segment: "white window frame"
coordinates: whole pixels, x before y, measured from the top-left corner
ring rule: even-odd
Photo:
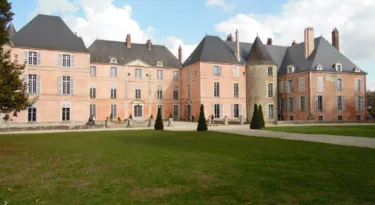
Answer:
[[[117,119],[118,116],[117,115],[118,110],[117,105],[118,104],[111,104],[110,107],[110,114],[112,114],[113,119]]]
[[[294,85],[293,80],[287,80],[286,83],[286,93],[293,93],[294,91]]]
[[[361,71],[359,67],[355,67],[354,70],[354,72],[360,72]]]
[[[273,89],[274,85],[273,87],[273,83],[268,83],[267,89],[268,93],[268,97],[271,98],[275,97],[274,96],[274,94],[273,91],[274,93]]]
[[[34,104],[29,107],[28,107],[26,115],[27,121],[28,122],[37,122],[38,120],[38,114],[37,103],[34,103]],[[31,121],[29,117],[30,115],[30,109],[32,109],[31,115],[35,115],[35,120],[33,120],[33,116],[31,117]]]
[[[71,106],[72,108],[71,102],[66,101],[62,101],[64,102],[61,102],[61,121],[68,121],[68,122],[71,121],[72,115],[71,116],[72,111]],[[63,116],[64,118],[64,108],[68,108],[69,110],[68,109],[69,115],[69,119],[66,119],[64,120]]]
[[[111,57],[110,63],[113,64],[117,64],[117,59],[113,57],[112,59]]]
[[[173,80],[179,80],[179,71],[173,71]]]
[[[238,66],[233,66],[233,77],[239,77],[239,72],[240,74],[239,67]]]
[[[299,92],[305,92],[305,78],[304,77],[300,77],[299,80]]]
[[[224,113],[223,110],[224,112],[223,104],[218,104],[216,103],[212,105],[212,110],[213,108],[212,113],[214,114],[214,118],[216,119],[220,119],[224,117],[223,114]],[[217,109],[218,106],[218,109],[219,113],[216,113]]]
[[[162,80],[163,78],[163,70],[157,70],[157,78],[158,80]]]
[[[60,94],[63,95],[73,95],[74,85],[74,78],[71,76],[62,76],[60,77],[61,85],[60,84],[61,88]]]
[[[90,66],[90,76],[95,77],[96,75],[96,66]]]
[[[336,110],[342,111],[346,109],[346,103],[345,96],[336,96],[335,98]]]
[[[141,99],[142,97],[142,92],[140,84],[136,84],[135,91],[135,99]]]
[[[94,83],[90,83],[89,86],[90,99],[95,99],[96,97],[96,84]]]
[[[143,120],[144,114],[144,104],[133,104],[132,109],[133,114],[133,118],[136,120]],[[141,111],[140,112],[142,113],[137,113],[138,111],[136,113],[135,108],[136,106],[140,106],[141,107]],[[140,116],[138,115],[141,114]]]
[[[163,98],[163,86],[161,85],[157,85],[157,98],[158,100],[162,100]]]
[[[269,66],[267,70],[268,74],[267,72],[268,77],[273,77],[274,75],[274,70],[273,72],[274,68],[271,66]],[[270,71],[271,68],[271,73]]]
[[[30,94],[40,94],[40,90],[41,86],[40,83],[41,85],[40,75],[30,73],[26,75],[27,89],[27,93]],[[31,77],[33,78],[30,78]]]
[[[317,88],[317,92],[324,92],[324,81],[323,76],[317,76],[317,86],[316,90]]]
[[[363,111],[364,109],[364,97],[362,96],[357,96],[356,95],[355,100],[356,111]]]
[[[295,69],[296,68],[292,65],[288,65],[290,66],[287,66],[287,74],[289,74],[294,73]]]
[[[241,104],[235,103],[237,104],[232,104],[232,119],[236,119],[241,117],[242,115],[242,104]],[[238,116],[236,116],[236,105],[238,110]]]
[[[316,111],[323,112],[324,110],[324,96],[322,95],[317,95],[315,101],[315,105]],[[321,106],[319,106],[319,98],[320,96],[322,100],[320,101],[322,101]]]
[[[111,84],[111,99],[117,99],[118,95],[117,97],[117,84]]]
[[[360,78],[355,78],[355,92],[362,92],[362,79]]]
[[[338,92],[343,92],[344,90],[344,79],[342,78],[337,78],[335,82],[335,85],[336,89],[334,89]]]
[[[343,119],[343,115],[338,115],[337,118],[338,121],[343,121],[344,117]],[[341,116],[341,120],[340,118]]]
[[[180,117],[179,106],[181,105],[177,104],[173,104],[173,118],[175,119],[179,119]],[[176,110],[177,112],[177,117],[176,114]],[[177,109],[174,108],[178,107],[177,108]]]
[[[317,64],[316,70],[321,71],[323,70],[323,67],[320,63],[318,66]]]
[[[216,98],[220,97],[220,82],[214,82],[214,97],[218,97]]]
[[[239,98],[240,94],[240,89],[239,84],[240,83],[236,82],[234,84],[233,82],[233,87],[234,91],[233,89],[234,92],[233,97],[235,98]],[[237,86],[237,91],[236,88],[236,84]]]
[[[65,68],[74,68],[75,66],[75,56],[71,54],[65,53],[60,53],[59,55],[58,53],[58,58],[59,66]]]
[[[110,77],[113,78],[117,78],[118,73],[116,72],[118,71],[117,68],[118,67],[110,67]]]
[[[274,104],[269,104],[268,107],[268,118],[271,119],[275,119],[275,108]]]
[[[222,67],[219,65],[213,65],[212,68],[212,72],[213,76],[220,76],[218,77],[222,76]],[[217,67],[217,71],[216,69]]]
[[[35,66],[40,65],[41,57],[41,56],[40,52],[36,51],[28,50],[30,51],[25,51],[25,63],[28,65]],[[32,53],[32,57],[31,55]]]
[[[158,61],[157,63],[157,67],[163,67],[163,65],[162,61]]]
[[[136,68],[135,71],[135,78],[140,78],[138,79],[142,78],[142,70],[140,68]]]
[[[174,86],[173,94],[173,98],[174,100],[178,100],[179,98],[179,86],[177,85]]]
[[[89,116],[90,118],[92,114],[93,117],[93,120],[96,120],[96,104],[90,104],[89,107]]]
[[[298,96],[297,99],[297,110],[300,111],[304,112],[307,111],[307,100],[306,96]]]
[[[344,71],[343,70],[342,64],[340,63],[336,63],[334,67],[335,67],[335,71],[340,72]]]
[[[294,105],[295,101],[294,103],[294,97],[288,97],[287,101],[287,105],[288,111],[289,111],[293,112],[294,110]]]

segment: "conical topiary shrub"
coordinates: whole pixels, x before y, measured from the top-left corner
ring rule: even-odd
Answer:
[[[257,104],[255,104],[254,107],[253,115],[252,120],[250,124],[250,129],[261,129],[259,117],[259,114]]]
[[[155,130],[164,130],[164,127],[161,114],[161,110],[162,109],[158,108],[157,116],[154,127]]]
[[[201,104],[200,111],[199,119],[197,129],[197,131],[206,131],[208,130],[205,117],[204,112],[204,108],[203,104]]]
[[[263,106],[259,105],[259,113],[260,127],[263,128],[265,127],[265,123],[263,114],[262,107]]]

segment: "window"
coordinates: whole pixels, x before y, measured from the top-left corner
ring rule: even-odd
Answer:
[[[336,91],[338,92],[342,92],[344,89],[343,83],[343,79],[339,78],[337,78],[336,81]]]
[[[37,107],[35,103],[33,106],[32,104],[32,106],[28,108],[28,122],[36,122],[37,118]]]
[[[89,87],[90,87],[90,97],[91,99],[95,99],[96,97],[96,84],[95,83],[91,83]]]
[[[190,84],[188,84],[188,99],[190,99]]]
[[[323,116],[319,115],[321,116],[318,116],[318,120],[321,121],[325,120],[324,119]]]
[[[173,80],[179,80],[179,71],[173,71]]]
[[[315,98],[316,110],[319,111],[323,111],[323,103],[324,105],[323,100],[323,96],[320,95]]]
[[[157,105],[158,111],[160,108],[160,112],[163,120],[163,113],[164,115],[163,110],[163,105]]]
[[[214,82],[214,97],[220,97],[220,86],[219,82]]]
[[[28,94],[39,94],[40,92],[40,76],[33,74],[29,74],[28,76],[27,74],[28,81],[27,79],[28,84],[27,91]]]
[[[299,92],[305,92],[305,78],[299,78]]]
[[[235,66],[233,68],[233,77],[239,77],[239,67]]]
[[[90,76],[96,76],[96,66],[90,66]]]
[[[335,66],[335,70],[338,72],[342,72],[342,64],[338,63],[336,63]]]
[[[111,115],[113,119],[116,119],[117,117],[117,105],[115,104],[111,104]]]
[[[282,111],[280,112],[284,111],[285,107],[285,99],[284,98],[280,98],[279,101],[279,108],[278,106],[279,111]]]
[[[293,80],[290,80],[286,81],[286,93],[293,93],[294,91]]]
[[[58,56],[59,60],[58,63],[59,61],[59,66],[61,67],[65,67],[70,68],[74,67],[74,56],[69,54],[59,54]]]
[[[323,86],[324,88],[323,83],[323,77],[322,76],[318,76],[317,79],[317,92],[323,92]]]
[[[25,63],[28,65],[40,65],[40,54],[39,52],[29,51],[25,51]]]
[[[135,77],[137,78],[141,78],[142,74],[141,76],[141,69],[135,69]]]
[[[70,76],[63,76],[59,78],[59,93],[63,95],[73,95],[74,85],[74,78]]]
[[[345,100],[345,96],[336,96],[336,103],[335,101],[336,105],[336,110],[345,110],[345,106],[346,104]]]
[[[70,110],[71,106],[70,102],[63,102],[62,105],[62,121],[70,121]]]
[[[293,121],[294,120],[294,116],[290,116],[290,121]]]
[[[323,66],[321,65],[317,65],[316,69],[321,71],[322,69],[323,71]]]
[[[212,69],[213,75],[216,76],[221,76],[221,67],[217,65],[214,65]]]
[[[342,121],[343,120],[343,116],[342,115],[338,115],[338,119],[337,117],[338,121]]]
[[[144,106],[137,104],[139,105],[135,105],[134,108],[134,118],[137,119],[142,119],[143,107]]]
[[[361,119],[361,115],[357,115],[356,118],[357,121],[360,121]]]
[[[297,99],[297,110],[302,111],[306,111],[306,106],[307,108],[306,103],[306,97],[304,96],[299,96]]]
[[[157,70],[157,79],[161,80],[162,78],[163,80],[163,70]]]
[[[278,83],[278,87],[279,93],[284,93],[284,81],[279,81]]]
[[[361,71],[359,67],[355,67],[354,70],[354,72],[360,72]]]
[[[110,70],[110,77],[114,78],[117,77],[117,67],[111,67]]]
[[[273,67],[268,67],[268,76],[273,76]]]
[[[110,63],[117,64],[117,59],[115,58],[111,58],[111,59]]]
[[[90,104],[90,113],[89,113],[91,118],[92,116],[95,120],[96,116],[96,105],[94,104]]]
[[[239,83],[234,83],[234,98],[239,98]]]
[[[223,105],[221,104],[214,104],[213,107],[213,111],[212,111],[214,115],[214,116],[217,120],[219,118],[223,118]]]
[[[362,92],[362,83],[360,78],[356,78],[355,81],[355,92]]]
[[[162,85],[158,85],[157,88],[157,99],[163,99],[163,90]]]
[[[268,109],[269,119],[273,119],[274,117],[274,106],[275,105],[272,104],[268,105]]]
[[[268,97],[273,97],[273,85],[274,84],[270,83],[268,85]]]
[[[242,113],[242,105],[240,104],[232,104],[232,118],[237,118],[241,117]]]
[[[288,66],[287,71],[288,75],[289,74],[294,72],[294,66]]]
[[[137,99],[141,99],[141,88],[140,84],[137,84],[135,90],[135,98]]]
[[[289,97],[288,102],[288,106],[289,110],[288,108],[289,111],[293,111],[294,107],[294,98],[293,97]]]
[[[179,105],[173,105],[173,117],[174,119],[178,119],[179,117]]]
[[[355,103],[356,107],[356,111],[363,111],[364,109],[364,97],[362,96],[356,96],[356,101]]]
[[[179,98],[179,87],[178,86],[174,86],[173,96],[174,100],[178,100]]]
[[[162,61],[158,61],[157,63],[157,67],[163,67],[163,65]]]
[[[117,97],[117,85],[116,84],[112,84],[111,87],[111,99],[116,99]]]
[[[190,79],[190,68],[188,68],[188,79]]]

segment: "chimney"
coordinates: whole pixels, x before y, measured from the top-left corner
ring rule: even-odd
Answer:
[[[182,48],[180,44],[178,51],[178,58],[181,64],[182,64]]]
[[[332,44],[339,52],[339,32],[337,28],[334,28],[332,32]]]
[[[236,33],[236,56],[238,61],[240,61],[241,60],[240,55],[240,49],[239,36],[239,32],[237,28]]]
[[[268,38],[267,41],[267,45],[272,45],[272,38]]]
[[[293,39],[292,46],[296,45],[295,39],[294,41]]]
[[[314,49],[314,31],[312,27],[309,27],[305,29],[304,34],[305,50],[305,58],[308,58]]]
[[[151,39],[148,39],[146,43],[147,47],[148,45],[148,50],[151,50],[152,48],[152,44]]]
[[[227,37],[227,41],[233,41],[233,37],[232,34],[229,34]]]
[[[131,48],[131,38],[130,34],[127,34],[126,41],[127,48]]]

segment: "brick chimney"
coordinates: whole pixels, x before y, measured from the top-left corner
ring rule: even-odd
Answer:
[[[339,32],[337,28],[334,28],[332,32],[332,44],[339,52]]]
[[[268,38],[267,41],[267,45],[272,45],[272,38]]]
[[[182,48],[180,44],[178,51],[178,58],[181,64],[182,64]]]
[[[127,48],[131,48],[131,38],[130,34],[127,34],[126,41]]]
[[[296,45],[295,39],[294,41],[293,39],[292,46]]]
[[[239,62],[241,60],[240,55],[240,49],[239,36],[239,32],[237,28],[236,33],[236,57]]]
[[[233,41],[233,37],[232,34],[228,34],[227,39],[227,41]]]
[[[152,43],[151,39],[148,39],[146,43],[147,47],[148,45],[148,50],[152,50]]]
[[[305,58],[308,58],[314,49],[314,31],[312,27],[309,27],[304,30],[304,34],[305,50]]]

